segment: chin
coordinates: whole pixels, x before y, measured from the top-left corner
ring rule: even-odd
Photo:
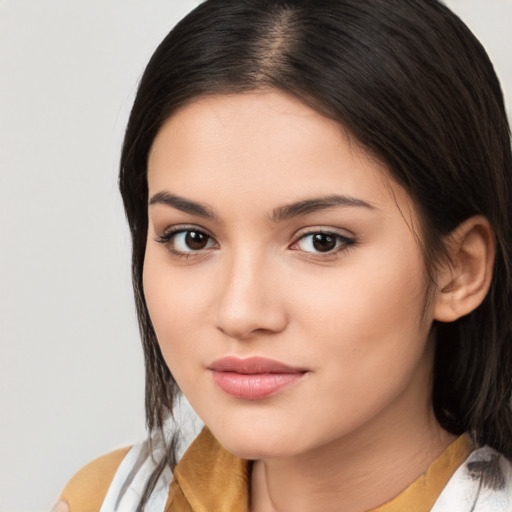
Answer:
[[[255,428],[246,430],[239,430],[235,433],[224,430],[220,432],[210,429],[218,442],[227,450],[238,457],[250,460],[261,460],[285,457],[296,455],[299,448],[297,444],[293,442],[293,446],[288,446],[290,437],[285,435],[268,434],[268,432],[262,431],[257,432]]]

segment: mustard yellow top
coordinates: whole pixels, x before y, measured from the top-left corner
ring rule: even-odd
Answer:
[[[129,447],[111,452],[96,459],[85,466],[75,474],[67,484],[61,494],[61,498],[69,504],[71,512],[95,512],[99,511],[117,470],[122,461],[130,449]]]
[[[224,511],[249,512],[250,461],[238,458],[220,446],[209,430],[205,428],[191,445],[175,469],[174,478],[170,486],[165,512],[203,512]],[[448,447],[429,467],[427,471],[397,496],[388,502],[368,512],[429,512],[456,469],[461,465],[472,450],[472,445],[468,435],[463,435]],[[117,469],[128,450],[127,448],[106,455],[88,464],[73,477],[62,492],[62,498],[69,503],[71,512],[98,512]]]

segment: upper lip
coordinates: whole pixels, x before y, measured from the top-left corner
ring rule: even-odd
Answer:
[[[216,360],[207,367],[211,370],[222,372],[230,372],[244,374],[280,373],[303,373],[307,370],[290,366],[275,360],[262,357],[239,358],[230,356],[228,357],[224,357]]]

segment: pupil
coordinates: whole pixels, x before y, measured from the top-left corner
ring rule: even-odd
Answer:
[[[320,252],[327,252],[334,249],[336,245],[336,239],[333,235],[323,234],[319,233],[314,235],[313,241],[313,245],[316,250]]]
[[[208,240],[208,236],[203,233],[193,231],[189,231],[186,235],[185,240],[186,243],[189,248],[195,250],[199,250],[203,249],[206,245]]]

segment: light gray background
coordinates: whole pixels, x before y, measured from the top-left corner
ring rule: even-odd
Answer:
[[[69,477],[82,465],[98,455],[144,438],[143,395],[143,368],[129,278],[129,238],[116,185],[117,163],[122,136],[138,79],[154,48],[176,21],[197,4],[199,0],[0,0],[0,329],[0,512],[42,512],[48,509]],[[462,17],[486,46],[496,67],[509,101],[512,97],[512,0],[451,0],[447,2]]]

